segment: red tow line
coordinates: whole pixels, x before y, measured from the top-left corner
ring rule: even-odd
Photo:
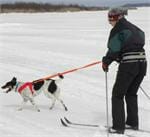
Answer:
[[[44,78],[39,79],[32,82],[28,82],[24,83],[21,87],[19,87],[18,91],[21,95],[21,93],[25,88],[29,87],[29,88],[33,95],[34,91],[33,90],[33,85],[32,87],[33,83],[35,83],[45,80],[55,77],[60,75],[64,75],[70,73],[80,70],[86,68],[96,65],[102,63],[101,61],[96,61],[98,62],[91,63],[84,66],[69,70],[59,73],[57,73],[53,75],[48,76]]]
[[[33,81],[33,83],[37,83],[37,82],[49,79],[60,75],[64,75],[70,73],[80,70],[86,68],[96,65],[102,63],[101,61],[96,61],[98,62],[91,63],[84,66],[73,69],[65,71],[60,73],[56,73],[56,74],[45,77],[37,80]]]

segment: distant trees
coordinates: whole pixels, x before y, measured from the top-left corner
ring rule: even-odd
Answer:
[[[5,4],[1,4],[0,7],[1,8],[0,11],[1,13],[14,12],[58,12],[75,11],[82,11],[86,10],[86,11],[90,10],[88,11],[95,10],[104,10],[108,8],[106,7],[90,7],[75,5],[62,5],[64,4],[57,5],[46,3],[36,3],[32,2],[28,3],[24,2],[16,2],[18,3]]]
[[[106,10],[110,7],[105,7],[101,6],[97,7],[95,6],[91,7],[85,6],[74,4],[67,5],[61,4],[57,5],[48,3],[42,3],[28,2],[30,3],[26,2],[15,2],[17,3],[0,4],[0,13],[18,12],[63,12],[72,11],[70,12],[79,11],[91,11],[102,10]],[[150,6],[150,3],[136,3],[138,4],[134,3],[136,4],[130,4],[122,5],[122,7],[127,7],[129,9],[136,9],[136,7],[141,7],[141,6],[145,7],[146,6]]]

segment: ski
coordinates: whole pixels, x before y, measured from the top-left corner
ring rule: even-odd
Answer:
[[[70,126],[65,122],[64,121],[62,118],[60,119],[63,126],[68,127]]]
[[[99,127],[99,125],[87,124],[76,123],[72,122],[65,117],[64,116],[64,120],[61,118],[60,120],[63,126],[68,127],[77,126],[91,127]],[[134,137],[136,136],[125,134],[125,136],[130,137]],[[71,126],[71,125],[72,125],[73,126]]]
[[[126,129],[127,131],[130,130],[137,132],[141,132],[145,133],[150,134],[150,131],[149,130],[139,129],[138,130]]]
[[[74,123],[74,122],[72,122],[65,117],[64,117],[64,120],[61,118],[61,122],[63,126],[66,126],[66,127],[70,125],[77,125],[77,126],[86,126],[86,127],[99,127],[99,125],[93,125],[93,124]],[[65,120],[65,121],[64,121]]]
[[[100,127],[100,125],[90,124],[81,123],[73,122],[69,120],[67,119],[69,118],[63,117],[65,118],[61,118],[60,120],[63,126],[68,127],[78,126],[83,127]],[[133,131],[135,130],[130,130],[134,132],[139,132],[148,134],[150,137],[150,131],[141,129],[137,130]],[[123,134],[126,135],[128,137],[134,137],[136,136],[126,133]],[[102,126],[104,130],[105,129],[108,128],[106,126]],[[131,129],[127,129],[127,131],[129,130]]]

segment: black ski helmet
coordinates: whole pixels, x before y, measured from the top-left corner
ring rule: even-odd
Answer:
[[[108,16],[109,20],[113,21],[117,21],[119,16],[121,15],[122,16],[128,15],[128,12],[126,8],[122,7],[118,7],[114,8],[111,8],[108,13]]]

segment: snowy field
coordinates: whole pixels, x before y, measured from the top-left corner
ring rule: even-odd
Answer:
[[[38,13],[34,14],[22,13],[18,13],[0,14],[0,87],[15,76],[21,81],[31,81],[60,72],[83,66],[100,60],[107,50],[106,48],[109,32],[111,28],[107,21],[107,11],[99,11],[95,12],[53,13]],[[12,92],[8,94],[4,93],[1,89],[0,96],[0,137],[106,137],[105,131],[100,128],[82,128],[84,127],[69,128],[63,127],[60,122],[60,117],[66,116],[73,121],[84,123],[98,124],[101,126],[106,125],[105,85],[105,75],[101,68],[101,64],[99,64],[88,68],[64,75],[65,78],[62,82],[61,87],[61,96],[70,111],[65,112],[61,105],[57,102],[53,110],[49,110],[50,100],[42,93],[34,99],[41,110],[41,112],[36,112],[30,103],[27,103],[25,107],[22,111],[17,111],[17,107],[21,104],[22,99],[18,93]],[[133,10],[129,11],[128,19],[145,31],[146,37],[146,44],[145,46],[149,65],[150,63],[150,8],[140,8],[137,10]],[[144,130],[150,131],[150,100],[139,89],[139,108],[140,128]],[[114,82],[117,69],[117,64],[113,63],[110,67],[108,75],[109,97],[109,122],[111,126],[111,90]],[[141,86],[150,96],[150,69],[148,66],[148,72]],[[136,137],[149,137],[150,133],[144,133],[132,131],[126,131],[126,133],[133,135]],[[113,137],[126,137],[123,135],[110,135]]]

